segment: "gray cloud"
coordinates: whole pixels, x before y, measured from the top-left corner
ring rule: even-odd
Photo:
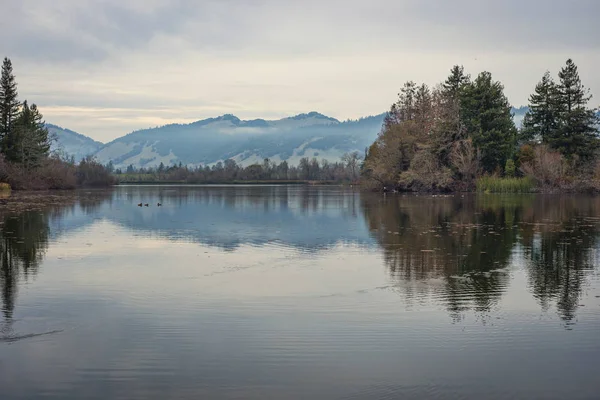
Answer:
[[[600,8],[598,0],[521,0],[488,1],[466,0],[307,0],[300,2],[269,0],[0,0],[5,17],[0,27],[0,54],[13,58],[22,95],[38,103],[49,121],[78,129],[103,141],[125,133],[133,127],[139,128],[167,121],[197,119],[231,111],[247,117],[275,116],[318,109],[341,119],[385,111],[403,80],[412,79],[435,85],[455,62],[463,64],[474,74],[486,68],[504,82],[511,101],[517,105],[525,103],[529,93],[546,68],[555,72],[569,56],[575,58],[585,83],[600,96],[600,77],[593,75],[600,59],[600,28],[596,21]],[[114,116],[110,121],[97,117],[101,109]]]

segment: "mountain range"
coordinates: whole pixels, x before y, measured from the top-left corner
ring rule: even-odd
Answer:
[[[344,153],[358,151],[362,153],[376,138],[381,128],[385,113],[356,120],[341,121],[316,112],[311,112],[277,120],[256,119],[252,120],[242,120],[231,114],[197,121],[189,124],[173,124],[135,131],[105,144],[101,143],[81,134],[53,125],[47,124],[49,130],[56,138],[53,148],[78,160],[90,154],[104,164],[112,162],[115,167],[122,168],[132,165],[137,168],[158,166],[161,162],[166,165],[181,163],[188,166],[211,165],[231,158],[243,166],[261,162],[266,158],[278,163],[286,160],[291,165],[297,165],[302,157],[306,157],[338,161]],[[519,127],[528,107],[513,108],[515,122]]]
[[[240,165],[247,166],[268,158],[275,163],[286,161],[292,165],[298,164],[301,158],[306,157],[339,161],[344,153],[356,151],[363,152],[375,139],[381,128],[385,114],[341,122],[335,119],[316,112],[311,112],[277,120],[242,120],[230,114],[186,124],[172,124],[160,127],[135,131],[103,145],[69,130],[49,125],[49,130],[57,136],[55,150],[60,150],[79,159],[90,154],[103,163],[112,162],[115,167],[122,168],[132,165],[137,168],[158,166],[161,162],[166,165],[181,163],[188,166],[209,165],[232,158]]]

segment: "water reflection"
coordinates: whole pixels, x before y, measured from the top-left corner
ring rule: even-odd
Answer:
[[[535,205],[524,212],[522,228],[522,243],[524,247],[531,289],[543,309],[547,310],[552,302],[556,302],[557,309],[562,319],[569,322],[575,319],[587,278],[598,264],[598,245],[600,222],[600,200],[595,198],[582,198],[541,197],[536,199]]]
[[[5,321],[11,321],[20,279],[27,280],[37,273],[52,235],[63,234],[102,219],[113,221],[135,231],[146,231],[171,240],[189,240],[233,251],[243,244],[262,246],[276,242],[306,251],[321,251],[340,243],[352,243],[370,247],[373,239],[380,248],[391,277],[407,303],[433,297],[442,301],[453,319],[459,322],[467,310],[488,314],[501,299],[511,282],[511,267],[522,264],[526,271],[530,290],[544,312],[555,305],[562,319],[568,322],[575,319],[587,277],[596,267],[600,220],[600,199],[588,197],[532,196],[384,196],[358,193],[352,190],[278,186],[264,187],[222,187],[217,186],[187,189],[169,187],[123,188],[114,192],[90,192],[62,197],[60,201],[45,205],[38,201],[33,209],[17,212],[4,210],[0,215],[0,276],[2,307]],[[164,208],[142,209],[134,206],[140,201],[161,202]]]
[[[61,221],[79,213],[88,215],[98,210],[101,205],[111,198],[112,191],[97,191],[49,195],[41,194],[19,196],[7,207],[0,209],[0,280],[1,308],[4,320],[0,330],[6,337],[11,330],[15,301],[21,280],[26,282],[35,277],[47,251],[52,233],[51,225]]]
[[[21,201],[0,209],[0,399],[54,398],[59,399],[274,398],[592,398],[598,389],[594,370],[600,351],[596,335],[600,327],[598,264],[600,199],[581,197],[521,196],[380,196],[334,187],[122,187],[110,192],[41,195],[24,209]]]
[[[362,196],[362,208],[370,230],[382,249],[386,263],[393,278],[406,288],[406,282],[442,279],[443,287],[436,285],[419,285],[406,294],[414,297],[425,296],[433,291],[444,299],[448,310],[454,319],[460,319],[463,311],[472,309],[479,312],[489,312],[500,299],[510,283],[511,265],[525,264],[532,293],[546,312],[554,301],[560,316],[566,321],[572,321],[575,317],[586,279],[596,267],[600,219],[600,199],[587,197],[532,196]]]
[[[326,249],[340,242],[363,243],[371,241],[364,227],[364,220],[358,217],[360,210],[360,193],[349,189],[339,188],[321,189],[303,186],[228,186],[192,187],[188,188],[158,186],[144,188],[124,187],[115,194],[115,203],[136,204],[140,202],[155,204],[159,202],[163,204],[162,208],[134,209],[127,207],[111,210],[111,214],[107,217],[131,229],[175,240],[190,240],[230,250],[234,250],[245,244],[261,246],[275,242],[310,252]]]

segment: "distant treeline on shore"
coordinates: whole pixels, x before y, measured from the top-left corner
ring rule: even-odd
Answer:
[[[231,159],[219,162],[212,166],[204,166],[191,168],[182,165],[165,166],[161,163],[157,168],[143,168],[137,169],[130,165],[126,170],[116,169],[109,163],[106,168],[113,173],[120,183],[134,182],[139,183],[145,182],[214,183],[278,183],[337,182],[357,182],[360,176],[361,156],[357,151],[352,153],[344,154],[338,162],[330,162],[324,159],[320,161],[316,158],[302,158],[297,166],[291,166],[285,161],[278,163],[265,159],[262,163],[245,166],[241,166]]]

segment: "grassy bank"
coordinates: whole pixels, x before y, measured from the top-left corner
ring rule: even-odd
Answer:
[[[527,177],[519,178],[504,178],[488,176],[483,176],[476,180],[476,188],[477,192],[486,193],[530,193],[534,192],[536,188],[533,180]]]

